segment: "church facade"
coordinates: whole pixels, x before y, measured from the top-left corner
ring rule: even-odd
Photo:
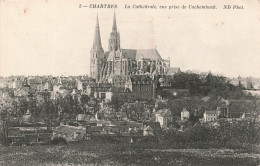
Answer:
[[[120,41],[120,34],[117,29],[116,19],[115,12],[114,14],[112,32],[110,33],[110,37],[108,41],[108,51],[104,51],[103,47],[102,47],[100,31],[98,16],[97,17],[93,44],[90,53],[90,76],[96,79],[97,82],[101,82],[113,76],[118,75],[151,75],[149,76],[158,75],[162,75],[167,74],[170,67],[170,60],[163,60],[156,48],[148,49],[125,49],[121,48]]]

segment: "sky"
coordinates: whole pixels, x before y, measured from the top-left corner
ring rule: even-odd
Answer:
[[[257,0],[250,0],[246,1],[238,0],[229,0],[228,3],[223,0],[202,0],[198,1],[190,0],[179,0],[161,1],[157,0],[145,1],[140,2],[135,0],[127,1],[126,0],[120,1],[115,0],[107,1],[81,1],[75,0],[71,1],[51,0],[11,0],[13,1],[1,0],[0,5],[0,76],[17,75],[82,75],[89,74],[89,63],[90,51],[93,41],[97,14],[98,12],[102,45],[105,51],[107,51],[109,35],[112,30],[113,16],[114,9],[79,8],[79,4],[85,5],[106,3],[117,4],[118,8],[115,9],[117,22],[117,27],[121,36],[121,48],[128,49],[141,49],[156,48],[162,57],[166,59],[170,57],[172,67],[180,67],[182,71],[190,70],[203,71],[210,71],[230,77],[246,76],[260,77],[260,2]],[[150,5],[155,5],[159,7],[161,5],[216,5],[218,9],[214,10],[193,10],[145,9],[124,9],[125,4],[132,6],[133,4]],[[222,9],[224,5],[232,5],[234,4],[243,5],[245,10],[226,10]]]

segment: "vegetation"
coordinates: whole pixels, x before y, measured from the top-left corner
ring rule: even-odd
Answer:
[[[249,153],[239,149],[229,150],[231,149],[178,149],[176,146],[152,145],[144,143],[140,144],[129,144],[111,143],[93,142],[94,140],[87,142],[82,142],[66,145],[52,146],[37,146],[19,147],[15,146],[11,147],[2,147],[0,151],[0,161],[2,165],[43,165],[96,165],[177,165],[175,166],[184,165],[237,165],[246,165],[253,166],[259,164],[259,159],[255,153]]]
[[[181,89],[189,89],[191,94],[193,95],[206,96],[214,96],[221,97],[227,99],[255,99],[251,96],[246,95],[241,91],[245,89],[241,86],[236,86],[230,83],[228,79],[226,77],[214,75],[210,73],[204,76],[202,75],[191,73],[183,73],[183,72],[173,76],[172,81],[172,88]]]
[[[54,138],[51,142],[52,145],[67,145],[68,143],[66,140],[66,139],[59,137],[58,138]]]
[[[221,120],[219,126],[213,126],[205,124],[198,124],[188,128],[182,132],[175,130],[170,130],[164,134],[164,140],[169,144],[173,143],[196,144],[209,144],[207,145],[216,144],[225,147],[231,147],[233,146],[242,147],[245,145],[256,144],[260,144],[260,127],[258,123],[252,122],[240,122],[234,123],[236,122],[230,123]]]

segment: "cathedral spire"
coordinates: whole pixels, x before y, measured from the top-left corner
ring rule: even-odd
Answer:
[[[114,12],[113,25],[112,31],[113,30],[117,30],[116,22],[116,18],[115,11]]]
[[[96,81],[99,81],[100,77],[102,74],[101,70],[103,63],[104,55],[104,51],[102,47],[101,40],[99,24],[98,14],[96,18],[96,23],[95,30],[94,39],[92,48],[90,52],[90,75],[91,77],[96,79]]]
[[[101,48],[102,49],[101,39],[100,35],[99,22],[98,15],[97,13],[96,23],[95,32],[93,44],[93,48]]]
[[[116,17],[115,12],[114,10],[114,14],[113,23],[112,32],[110,34],[108,49],[110,51],[115,50],[113,51],[118,51],[116,50],[120,49],[120,35],[118,31],[117,32]]]
[[[99,29],[99,23],[98,14],[97,12],[96,23],[96,29],[98,27]]]

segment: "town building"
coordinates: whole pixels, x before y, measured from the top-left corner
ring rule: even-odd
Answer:
[[[203,119],[205,123],[206,122],[215,121],[217,118],[217,111],[205,111],[203,115]]]
[[[186,110],[188,109],[184,108],[181,112],[181,121],[185,121],[189,119],[190,114],[189,111]]]
[[[145,128],[144,126],[143,132],[143,136],[154,136],[153,130],[150,126],[146,126]]]
[[[66,125],[61,125],[54,130],[53,131],[52,139],[59,138],[63,138],[68,142],[79,141],[83,139],[86,133],[86,129],[81,126],[78,127]]]
[[[160,123],[160,124],[162,128],[166,128],[169,124],[170,123],[173,121],[173,117],[171,111],[168,109],[164,109],[157,111],[155,114],[155,121]]]

